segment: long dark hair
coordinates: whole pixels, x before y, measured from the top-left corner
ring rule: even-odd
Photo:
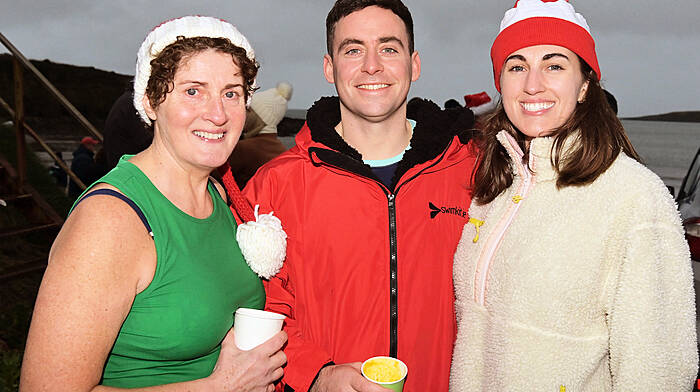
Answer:
[[[552,163],[558,174],[556,187],[577,186],[591,183],[601,174],[606,171],[621,152],[641,162],[641,160],[628,138],[621,123],[608,102],[603,89],[590,66],[579,58],[584,79],[589,83],[583,102],[578,103],[569,119],[554,132],[554,142],[552,148]],[[508,118],[501,101],[495,111],[486,117],[482,130],[478,135],[479,156],[473,178],[474,182],[473,197],[478,204],[486,204],[494,199],[513,183],[513,175],[510,165],[510,158],[505,149],[495,137],[502,130],[506,130],[518,143],[522,149],[526,152],[526,137],[516,129]],[[575,137],[579,140],[563,155],[564,141],[570,137]]]

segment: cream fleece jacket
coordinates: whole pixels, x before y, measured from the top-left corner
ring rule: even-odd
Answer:
[[[556,173],[549,160],[553,138],[537,138],[530,143],[530,172],[522,165],[522,153],[513,139],[503,130],[497,137],[511,157],[514,180],[512,185],[488,205],[473,203],[469,211],[470,223],[465,226],[455,255],[454,276],[458,330],[451,372],[450,391],[596,391],[690,391],[696,379],[698,360],[693,279],[690,256],[674,201],[661,180],[641,164],[621,153],[610,168],[589,185],[556,189]]]

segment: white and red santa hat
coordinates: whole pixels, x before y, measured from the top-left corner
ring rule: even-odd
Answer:
[[[181,37],[186,38],[199,37],[226,38],[230,40],[232,44],[244,49],[248,58],[254,61],[255,57],[253,49],[245,36],[231,24],[221,19],[205,16],[185,16],[163,22],[154,28],[146,37],[138,50],[136,69],[134,80],[134,96],[133,103],[141,118],[146,124],[150,125],[151,121],[148,117],[143,107],[142,101],[151,73],[151,61],[159,55],[161,51]],[[251,102],[252,92],[248,97],[247,105]]]
[[[575,10],[568,0],[517,0],[514,7],[506,12],[501,22],[499,33],[492,46],[491,53],[496,88],[500,93],[500,74],[505,61],[509,55],[518,50],[526,47],[538,45],[556,45],[564,47],[575,53],[580,57],[593,69],[600,81],[601,75],[595,50],[595,43],[585,18]]]

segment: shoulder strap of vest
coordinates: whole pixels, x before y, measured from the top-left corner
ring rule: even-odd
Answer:
[[[87,198],[96,195],[107,195],[119,198],[130,206],[137,214],[149,233],[152,238],[153,236],[153,232],[144,214],[140,208],[130,199],[126,196],[112,189],[99,189],[88,193],[81,198],[75,205],[74,208],[81,202]]]

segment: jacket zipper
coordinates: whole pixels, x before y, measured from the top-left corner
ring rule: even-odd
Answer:
[[[389,355],[392,357],[397,357],[398,335],[398,290],[397,286],[398,282],[397,277],[398,268],[397,263],[397,241],[396,222],[395,193],[387,195],[388,201],[389,223],[390,255],[390,351]]]
[[[430,165],[422,169],[417,173],[403,182],[397,184],[395,191],[392,194],[383,184],[379,184],[386,193],[388,201],[389,223],[390,255],[390,351],[389,355],[394,358],[398,357],[398,284],[397,235],[395,199],[401,187],[419,176],[425,171],[433,167],[442,161],[454,140],[451,140],[437,160]]]
[[[388,203],[389,223],[390,255],[389,265],[390,267],[390,323],[389,338],[390,346],[389,355],[396,358],[398,354],[398,270],[396,214],[395,197],[401,187],[419,176],[425,171],[433,167],[442,161],[454,140],[451,140],[445,148],[439,158],[434,162],[403,182],[398,184],[393,194],[386,186],[374,179],[369,178],[335,165],[320,160],[324,164],[337,169],[374,181],[384,192],[387,198]]]
[[[497,250],[507,230],[512,223],[519,209],[521,201],[526,198],[532,187],[533,181],[533,177],[528,168],[521,164],[518,167],[520,174],[523,179],[515,195],[511,198],[511,202],[506,213],[498,223],[491,235],[490,234],[479,258],[475,275],[474,290],[474,298],[477,304],[484,307],[485,303],[486,288],[489,271]],[[528,162],[533,162],[531,154]]]

